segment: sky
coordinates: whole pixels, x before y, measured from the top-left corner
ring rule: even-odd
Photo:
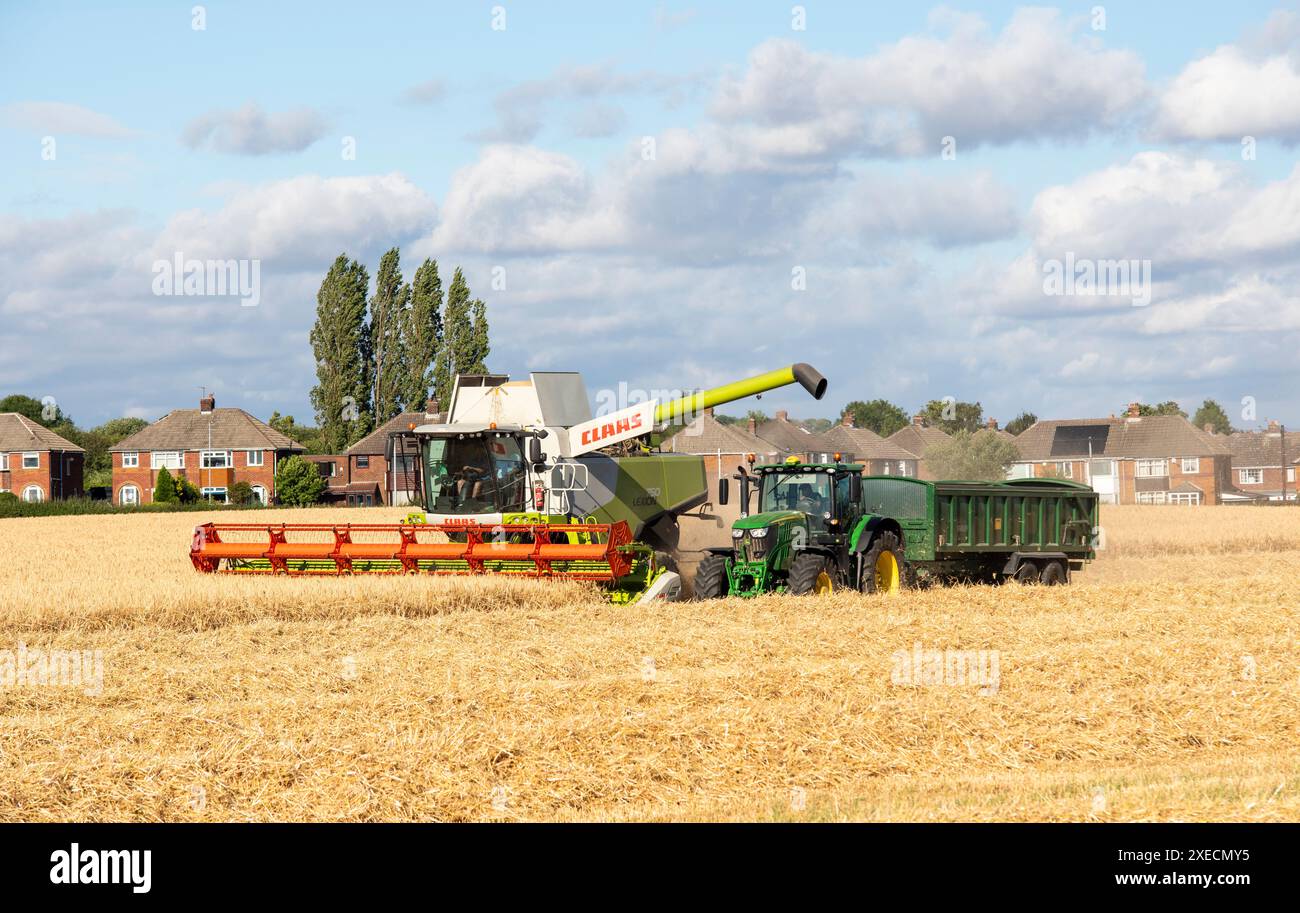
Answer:
[[[910,410],[944,397],[981,402],[987,416],[1094,417],[1120,412],[1131,401],[1221,402],[1237,427],[1252,428],[1271,418],[1300,426],[1300,167],[1300,14],[1295,3],[1115,3],[1052,7],[835,3],[374,3],[52,3],[0,6],[0,392],[50,397],[82,425],[194,406],[202,388],[265,419],[274,410],[310,423],[314,362],[308,338],[321,277],[342,252],[376,269],[383,250],[399,245],[407,279],[427,256],[438,260],[446,285],[458,265],[489,310],[492,371],[581,370],[594,402],[714,385],[802,360],[831,381],[821,404],[794,387],[733,407],[832,419],[848,401],[886,398]],[[256,263],[257,295],[241,297],[207,285],[164,295],[158,280],[175,258]]]

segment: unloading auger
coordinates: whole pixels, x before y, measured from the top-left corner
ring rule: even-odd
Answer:
[[[818,400],[825,394],[826,379],[808,364],[797,364],[750,378],[665,400],[652,399],[594,418],[581,374],[569,372],[533,372],[528,381],[512,381],[505,375],[461,375],[456,380],[446,421],[415,426],[409,430],[419,443],[420,487],[425,513],[396,524],[204,523],[195,529],[190,552],[195,569],[205,572],[294,575],[399,574],[500,574],[524,577],[594,580],[606,587],[614,603],[680,598],[681,580],[675,569],[677,518],[708,499],[703,456],[655,450],[663,435],[695,418],[706,409],[797,382]]]

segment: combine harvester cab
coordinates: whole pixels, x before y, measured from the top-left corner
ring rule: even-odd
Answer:
[[[528,381],[512,381],[505,375],[458,376],[446,420],[410,428],[419,445],[420,499],[426,512],[401,524],[204,524],[195,530],[190,557],[199,571],[296,575],[332,575],[366,573],[497,574],[599,581],[617,603],[680,599],[683,585],[674,560],[676,518],[707,501],[704,461],[701,455],[657,452],[658,438],[714,406],[797,382],[818,399],[825,393],[826,380],[810,366],[799,364],[737,382],[663,401],[651,400],[593,418],[582,376],[567,372],[534,372]]]

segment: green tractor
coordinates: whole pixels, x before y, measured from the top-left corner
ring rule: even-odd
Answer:
[[[709,555],[698,566],[695,583],[695,597],[703,599],[781,592],[824,595],[845,587],[869,593],[893,593],[904,587],[906,570],[902,530],[894,519],[869,514],[864,508],[862,490],[864,465],[851,463],[811,464],[792,457],[782,463],[754,466],[752,474],[741,468],[739,473],[741,517],[731,526],[732,547],[708,548]],[[726,504],[729,498],[728,479],[719,481],[719,503]],[[748,512],[753,494],[758,493],[758,512]]]

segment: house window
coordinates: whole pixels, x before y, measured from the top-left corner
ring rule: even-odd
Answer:
[[[1287,472],[1287,482],[1295,482],[1295,467],[1288,467]]]
[[[1013,463],[1010,467],[1008,473],[1008,478],[1014,479],[1021,478],[1029,478],[1033,476],[1033,472],[1032,465],[1025,463]]]
[[[223,487],[205,487],[201,489],[201,494],[204,499],[216,500],[225,503],[227,500],[227,488]]]
[[[24,452],[22,458],[22,469],[38,469],[40,465],[39,452]]]
[[[414,472],[416,463],[414,455],[400,455],[395,458],[394,472],[401,474],[409,474]]]
[[[1180,469],[1183,474],[1198,474],[1200,471],[1199,462],[1199,458],[1185,458],[1180,460]]]
[[[33,503],[44,501],[44,491],[39,485],[29,485],[22,491],[22,500]]]
[[[368,468],[369,464],[369,455],[358,455],[356,458],[356,464],[357,468]]]
[[[246,452],[246,464],[250,467],[260,467],[264,465],[264,452],[260,450],[251,450]]]
[[[1201,503],[1201,497],[1200,493],[1194,492],[1181,492],[1179,493],[1169,493],[1168,498],[1168,504],[1196,506]]]
[[[200,465],[202,469],[224,469],[231,468],[233,463],[231,451],[209,450],[203,450],[200,456]]]
[[[134,485],[126,485],[121,488],[119,494],[119,503],[124,506],[131,505],[138,505],[140,502],[140,491],[138,487]]]
[[[912,475],[909,471],[906,461],[899,461],[899,474],[904,477],[909,477]]]
[[[121,459],[122,468],[137,468],[139,465],[139,452],[123,452]]]
[[[1136,461],[1135,475],[1139,478],[1143,478],[1164,477],[1168,476],[1168,460],[1162,459],[1141,459]]]
[[[1159,491],[1153,492],[1137,492],[1137,503],[1142,504],[1162,504],[1166,503],[1166,492]]]
[[[151,453],[151,469],[155,470],[165,468],[172,470],[178,470],[183,468],[183,454],[179,451],[155,451]]]
[[[9,471],[9,457],[8,453],[0,453],[0,471]]]
[[[1253,468],[1251,469],[1240,469],[1238,473],[1239,484],[1262,484],[1263,480],[1263,468]]]
[[[1057,477],[1067,479],[1072,479],[1073,475],[1073,462],[1056,462],[1055,469]]]

